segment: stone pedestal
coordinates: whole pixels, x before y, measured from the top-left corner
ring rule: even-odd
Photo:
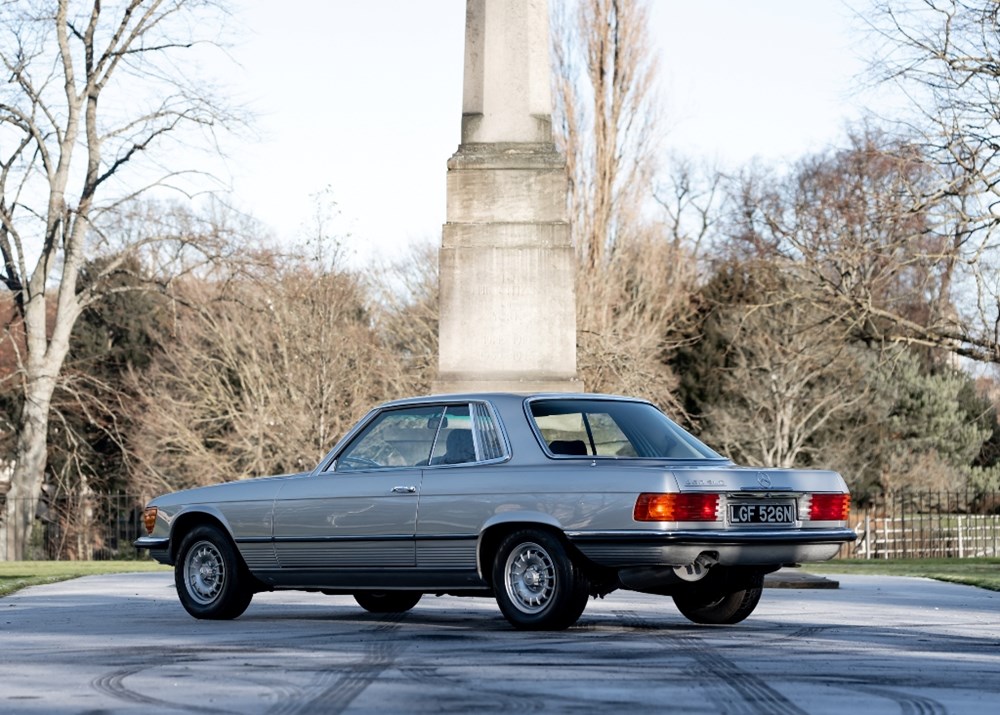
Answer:
[[[564,162],[551,139],[547,9],[545,0],[467,0],[466,57],[461,146],[447,164],[447,222],[444,226],[440,259],[440,323],[439,372],[435,392],[500,391],[577,391],[583,388],[576,376],[576,318],[573,251],[570,240],[566,203],[567,185]]]

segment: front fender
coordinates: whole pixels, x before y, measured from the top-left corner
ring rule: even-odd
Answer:
[[[193,523],[216,523],[224,529],[231,539],[235,540],[233,530],[229,521],[221,510],[210,504],[202,504],[180,505],[179,507],[161,506],[154,503],[149,506],[157,508],[156,520],[152,534],[138,538],[133,545],[139,549],[148,549],[152,558],[160,563],[174,565],[176,561],[177,551],[186,529]]]
[[[170,553],[172,558],[176,558],[176,552],[187,528],[193,523],[216,522],[224,529],[231,540],[235,541],[235,536],[232,526],[223,512],[213,504],[193,504],[183,506],[174,514],[170,518]]]

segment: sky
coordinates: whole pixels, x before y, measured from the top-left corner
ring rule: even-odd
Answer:
[[[409,245],[438,240],[445,217],[445,162],[459,148],[465,0],[324,0],[235,0],[232,60],[222,74],[230,94],[256,114],[253,133],[232,138],[226,145],[233,203],[268,225],[280,242],[305,238],[321,193],[336,203],[336,218],[331,227],[356,265],[404,254]],[[754,159],[777,164],[832,145],[873,100],[856,92],[865,67],[863,22],[842,0],[652,0],[650,35],[658,51],[665,150],[731,167]]]

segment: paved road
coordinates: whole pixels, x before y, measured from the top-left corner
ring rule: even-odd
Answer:
[[[993,713],[1000,703],[1000,593],[918,579],[842,576],[840,590],[768,590],[753,617],[733,627],[698,627],[686,621],[666,598],[620,593],[590,604],[578,627],[555,635],[513,632],[491,600],[426,597],[410,614],[387,618],[366,614],[348,598],[299,593],[260,594],[243,617],[233,622],[202,622],[188,617],[175,598],[169,573],[91,577],[27,590],[0,600],[0,713],[296,713],[635,712],[829,714],[900,713]]]

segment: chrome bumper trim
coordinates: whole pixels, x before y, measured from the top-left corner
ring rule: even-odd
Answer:
[[[153,550],[166,550],[169,546],[169,537],[150,537],[148,536],[139,538],[132,544],[137,548]]]
[[[653,545],[695,544],[718,545],[785,544],[814,544],[847,543],[857,540],[854,530],[844,527],[828,529],[760,529],[722,530],[686,530],[657,532],[632,530],[624,531],[566,531],[566,536],[575,543],[629,543]]]

